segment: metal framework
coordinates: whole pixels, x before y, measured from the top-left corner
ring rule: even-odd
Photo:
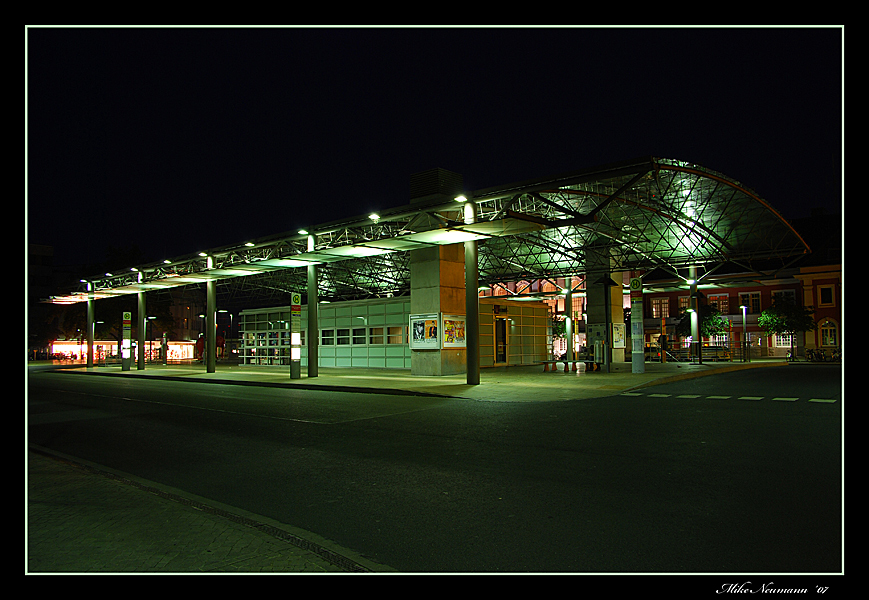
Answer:
[[[157,264],[135,266],[128,272],[84,279],[80,289],[49,300],[58,304],[88,300],[87,282],[92,283],[94,299],[215,281],[222,302],[245,299],[248,303],[284,301],[287,293],[306,289],[306,266],[319,264],[318,286],[320,298],[349,299],[409,294],[410,286],[409,250],[472,240],[479,241],[479,283],[492,285],[502,282],[563,277],[592,272],[605,263],[609,271],[664,269],[675,273],[690,266],[733,263],[752,270],[759,261],[785,264],[810,251],[804,240],[773,208],[750,189],[719,173],[677,159],[644,158],[559,176],[476,191],[466,196],[476,205],[476,223],[464,223],[463,205],[444,198],[343,221],[324,224],[305,232],[294,232],[231,245]],[[308,249],[308,235],[313,235],[314,249]]]

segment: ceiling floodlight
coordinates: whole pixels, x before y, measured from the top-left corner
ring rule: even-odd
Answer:
[[[112,274],[108,272],[104,274],[106,275],[104,276],[111,277],[112,275]]]
[[[299,231],[298,229],[298,234],[303,235],[309,235],[309,233],[308,231],[304,229],[300,229]]]
[[[171,264],[171,261],[167,259],[164,259],[163,263],[166,264]]]
[[[457,202],[467,202],[467,198],[463,195],[459,195],[453,199]]]
[[[201,257],[207,257],[208,255],[208,254],[204,252],[200,252],[198,255]]]
[[[378,215],[379,214],[373,213],[369,215],[369,219],[370,219],[376,223],[378,220],[379,222],[380,216]]]
[[[246,247],[253,247],[254,245],[254,243],[250,242],[248,242],[244,244]]]

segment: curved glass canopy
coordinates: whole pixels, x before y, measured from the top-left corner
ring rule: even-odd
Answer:
[[[773,208],[750,189],[720,173],[678,159],[644,158],[557,176],[475,191],[465,195],[476,205],[476,223],[465,223],[464,203],[442,196],[417,204],[310,228],[314,244],[309,250],[309,232],[286,233],[227,246],[157,264],[135,266],[125,273],[88,278],[77,291],[50,299],[59,304],[113,296],[217,280],[224,300],[244,298],[253,303],[305,289],[307,265],[319,264],[318,283],[320,298],[347,299],[409,294],[410,287],[409,250],[473,240],[478,240],[479,279],[482,284],[573,276],[601,269],[611,271],[665,269],[673,272],[689,266],[732,263],[751,269],[759,261],[787,262],[810,251],[803,239]]]

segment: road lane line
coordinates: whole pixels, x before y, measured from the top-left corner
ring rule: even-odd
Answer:
[[[791,402],[796,401],[799,399],[796,397],[775,397],[771,399],[774,401],[787,401]]]

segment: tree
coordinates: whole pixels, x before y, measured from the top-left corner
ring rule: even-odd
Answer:
[[[791,357],[794,357],[793,334],[817,329],[817,324],[814,320],[813,307],[805,307],[796,305],[789,297],[782,295],[774,296],[773,305],[761,313],[758,318],[758,326],[768,334],[791,334]]]
[[[709,337],[727,332],[729,329],[729,325],[728,321],[722,318],[720,312],[715,306],[704,305],[699,308],[699,329],[701,337]],[[683,337],[687,337],[692,335],[691,326],[690,312],[683,311],[676,326],[676,332]]]

